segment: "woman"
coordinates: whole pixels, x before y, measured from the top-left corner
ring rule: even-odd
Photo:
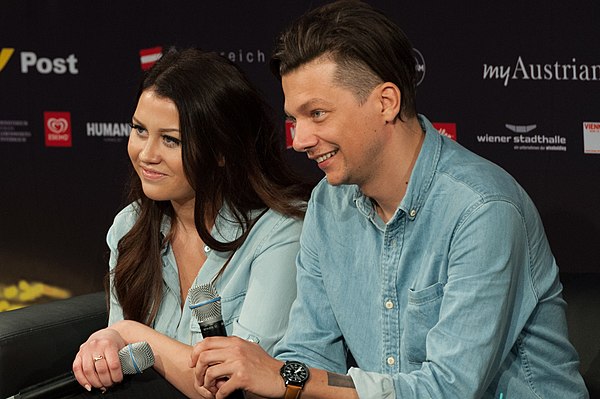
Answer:
[[[93,387],[103,389],[123,380],[117,351],[130,342],[148,341],[154,353],[156,370],[188,397],[197,396],[193,388],[193,371],[188,364],[193,344],[202,339],[198,322],[191,314],[187,292],[192,287],[212,282],[221,297],[222,311],[227,333],[254,341],[269,351],[282,336],[287,325],[288,312],[296,293],[294,263],[305,205],[310,189],[291,175],[283,160],[279,140],[264,102],[238,67],[218,55],[193,49],[179,51],[171,49],[154,65],[142,82],[127,149],[135,172],[132,177],[131,204],[117,215],[107,237],[110,250],[110,308],[109,327],[95,333],[82,345],[72,365],[76,378],[88,391]]]

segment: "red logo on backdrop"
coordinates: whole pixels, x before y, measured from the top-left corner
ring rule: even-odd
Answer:
[[[456,123],[432,123],[435,129],[436,129],[440,132],[439,133],[455,141],[457,140]]]
[[[70,112],[44,112],[45,145],[48,147],[72,147],[72,136]]]
[[[162,47],[155,47],[153,48],[143,49],[139,51],[140,57],[141,67],[143,71],[150,69],[154,64],[162,55]]]
[[[286,148],[288,149],[292,148],[293,144],[293,140],[295,135],[295,127],[292,121],[286,120],[285,124],[286,144]]]

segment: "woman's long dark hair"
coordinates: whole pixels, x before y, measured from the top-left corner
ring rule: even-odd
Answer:
[[[177,50],[171,49],[146,73],[138,93],[138,99],[144,91],[151,90],[161,97],[172,100],[178,109],[184,171],[195,193],[195,224],[200,237],[210,247],[218,251],[234,251],[242,245],[255,221],[252,217],[253,211],[271,209],[291,217],[302,218],[305,210],[304,203],[310,194],[310,185],[304,183],[291,172],[283,157],[283,145],[274,126],[270,110],[257,91],[237,66],[219,55],[194,49]],[[161,237],[160,226],[164,216],[174,218],[174,211],[169,201],[154,201],[144,195],[139,177],[133,172],[129,200],[137,202],[139,215],[134,226],[119,242],[117,263],[114,273],[114,289],[126,319],[136,320],[150,325],[156,316],[162,297],[162,271],[161,252],[172,236],[174,223],[166,237]],[[206,221],[213,220],[223,204],[227,204],[232,216],[241,228],[242,234],[233,242],[221,242],[214,238]]]

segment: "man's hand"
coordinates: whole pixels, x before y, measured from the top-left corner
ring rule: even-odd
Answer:
[[[259,396],[269,398],[280,398],[284,396],[285,386],[279,371],[283,363],[271,357],[257,344],[242,339],[238,337],[208,337],[194,347],[191,356],[190,367],[195,367],[195,378],[194,387],[199,394],[205,396],[207,390],[214,394],[217,399],[225,398],[236,390],[240,389]]]

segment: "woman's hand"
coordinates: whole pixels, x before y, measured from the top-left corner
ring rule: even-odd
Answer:
[[[123,377],[118,351],[128,344],[115,329],[110,328],[106,328],[93,333],[86,342],[81,345],[73,363],[73,372],[78,382],[89,391],[94,387],[104,390],[114,384],[122,381]]]

